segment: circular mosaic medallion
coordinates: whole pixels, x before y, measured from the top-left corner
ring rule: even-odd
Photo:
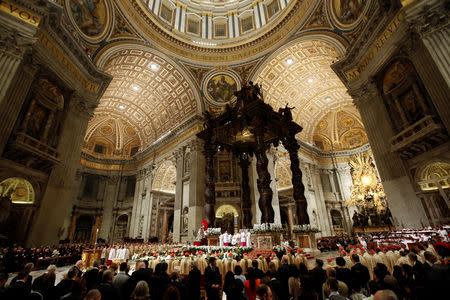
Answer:
[[[227,103],[236,99],[234,93],[241,88],[240,79],[238,75],[232,72],[228,71],[218,71],[216,72],[212,72],[206,76],[202,84],[202,90],[204,95],[210,104],[217,106],[223,106]]]
[[[77,28],[81,36],[88,41],[94,43],[100,42],[105,36],[109,30],[112,19],[112,10],[109,1],[105,0],[66,0],[66,8],[69,14],[70,19]]]
[[[370,5],[370,0],[330,0],[328,3],[333,23],[338,27],[344,30],[348,30],[353,28],[360,22],[362,17]]]

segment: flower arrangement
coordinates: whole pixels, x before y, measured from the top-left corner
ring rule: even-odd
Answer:
[[[281,224],[269,223],[265,223],[261,224],[254,224],[254,226],[252,230],[251,231],[252,234],[256,234],[273,233],[284,233],[286,232],[285,228],[283,228]]]
[[[205,236],[217,236],[221,235],[221,228],[208,228],[205,232]]]
[[[293,228],[293,233],[308,233],[312,232],[316,233],[320,231],[319,230],[318,228],[311,227],[310,224],[306,224],[302,225],[294,225]]]
[[[243,253],[249,253],[254,249],[251,247],[231,247],[209,246],[188,246],[186,247],[182,247],[184,252],[188,251],[192,253],[198,253],[198,251],[202,251],[206,254],[210,254],[213,252],[222,252],[220,253],[227,252],[233,253],[237,256],[243,256]]]

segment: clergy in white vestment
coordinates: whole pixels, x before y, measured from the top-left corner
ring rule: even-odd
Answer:
[[[244,231],[242,230],[240,234],[241,247],[245,247],[246,245],[246,235]]]
[[[224,237],[224,246],[230,246],[231,239],[231,235],[228,234],[226,230],[224,234],[223,233]]]
[[[251,247],[251,234],[249,230],[247,230],[246,235],[246,245],[247,247]]]
[[[116,251],[115,247],[111,247],[108,258],[108,261],[112,261],[112,260],[116,259]]]
[[[220,234],[222,235],[219,235],[219,247],[223,247],[224,245],[224,234]]]

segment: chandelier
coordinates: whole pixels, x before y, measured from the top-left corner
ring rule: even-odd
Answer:
[[[365,213],[376,209],[377,215],[385,212],[387,208],[386,194],[385,194],[384,189],[379,179],[374,165],[371,158],[368,154],[358,154],[351,157],[350,165],[352,169],[352,175],[353,185],[351,189],[351,195],[346,202],[346,207],[354,206],[358,207],[359,211]]]

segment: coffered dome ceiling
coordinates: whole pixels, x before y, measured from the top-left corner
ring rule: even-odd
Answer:
[[[334,43],[323,40],[306,40],[293,43],[275,53],[259,70],[253,78],[262,85],[265,101],[276,110],[287,105],[295,107],[292,111],[294,121],[303,126],[303,131],[297,136],[304,141],[313,144],[314,131],[319,121],[332,110],[338,110],[345,106],[352,105],[352,99],[348,94],[344,86],[330,66],[337,58],[342,50]]]
[[[143,46],[137,45],[129,45],[116,49],[112,49],[103,55],[98,63],[108,74],[112,75],[113,79],[101,99],[94,116],[89,123],[87,133],[85,137],[85,145],[89,142],[98,126],[99,120],[108,119],[120,119],[120,123],[135,132],[135,144],[139,145],[140,150],[144,149],[157,139],[202,110],[198,94],[193,83],[186,78],[186,74],[175,63],[163,55]]]

